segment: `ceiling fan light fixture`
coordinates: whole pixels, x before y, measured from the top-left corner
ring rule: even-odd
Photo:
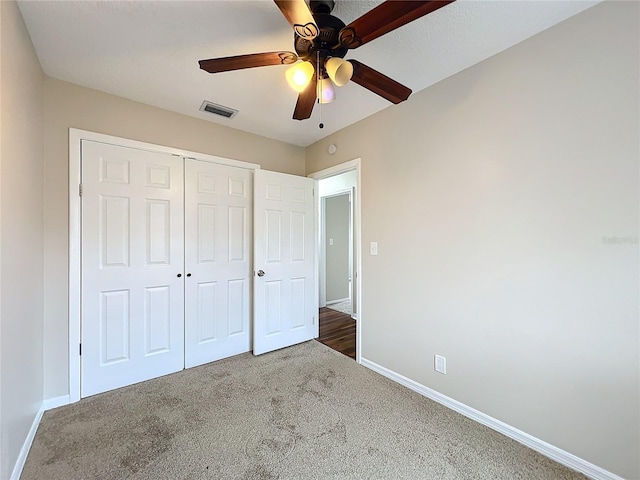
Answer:
[[[405,101],[412,94],[410,89],[368,66],[353,59],[347,61],[343,59],[348,52],[418,19],[451,3],[456,0],[440,0],[384,1],[347,25],[340,19],[331,15],[336,0],[273,0],[294,31],[294,51],[275,51],[199,60],[200,69],[210,73],[216,73],[266,66],[291,65],[285,73],[288,83],[299,94],[292,119],[305,120],[311,116],[315,103],[331,103],[335,98],[334,84],[341,87],[351,81],[395,104]],[[321,121],[319,127],[324,127]]]
[[[298,63],[286,70],[286,78],[289,84],[296,92],[303,92],[310,82],[314,74],[314,66],[309,62],[305,61],[305,62]]]
[[[329,78],[320,78],[317,85],[318,87],[317,98],[319,99],[319,103],[324,104],[330,103],[334,101],[335,97],[335,91],[333,83]]]
[[[338,57],[330,57],[325,63],[325,69],[330,78],[336,86],[340,87],[349,82],[353,74],[353,64]]]

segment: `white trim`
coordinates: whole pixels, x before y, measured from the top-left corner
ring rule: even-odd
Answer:
[[[355,198],[356,194],[356,187],[352,186],[349,193],[349,263],[349,297],[351,314],[351,318],[357,321],[356,312],[358,308],[357,301],[359,299],[354,298],[357,290],[357,286],[355,282],[356,276],[354,270],[356,250],[356,243],[354,234],[355,230],[355,224],[356,214],[355,210],[356,206]]]
[[[318,232],[320,236],[319,252],[320,251],[318,267],[319,269],[319,283],[320,298],[319,305],[321,308],[333,303],[342,301],[351,300],[353,293],[353,258],[355,246],[353,240],[353,225],[354,221],[352,203],[353,205],[353,191],[354,187],[349,187],[344,189],[320,196],[321,208],[320,206],[319,223],[320,227]],[[326,199],[339,196],[348,194],[349,202],[349,257],[348,261],[349,265],[349,297],[341,300],[337,300],[327,301],[326,294],[326,262],[327,254],[326,231]],[[316,184],[319,190],[319,181],[316,179]]]
[[[324,197],[319,197],[319,210],[317,210],[317,224],[316,233],[319,238],[317,259],[319,300],[318,304],[320,308],[326,307],[326,226],[326,201]],[[318,179],[315,184],[318,191],[320,187]]]
[[[350,187],[339,191],[337,191],[324,195],[320,196],[324,199],[333,197],[338,196],[351,194],[352,188]]]
[[[261,169],[260,165],[253,163],[186,150],[155,144],[88,131],[72,128],[70,128],[70,143],[72,138],[79,140],[83,139],[92,141],[142,150],[169,154],[194,159],[223,164],[225,165],[251,169]],[[73,144],[69,143],[69,149],[71,150]]]
[[[362,159],[358,158],[340,164],[308,175],[308,177],[318,180],[336,175],[342,173],[353,170],[359,169],[361,160]]]
[[[356,237],[354,242],[356,259],[356,270],[355,274],[356,294],[353,300],[356,307],[358,320],[356,324],[356,362],[361,364],[362,356],[362,303],[362,260],[361,237],[362,233],[361,216],[362,193],[361,192],[361,159],[357,158],[338,165],[307,175],[308,177],[319,180],[354,170],[356,171],[355,214],[353,221],[356,232]],[[318,276],[315,280],[319,281]]]
[[[44,412],[55,408],[69,404],[69,395],[63,395],[65,396],[56,397],[44,400],[35,416],[27,436],[22,446],[9,480],[19,480],[21,475],[38,428]]]
[[[242,168],[256,170],[261,168],[259,164],[252,163],[164,146],[92,132],[70,127],[69,132],[69,303],[69,390],[68,403],[76,402],[80,400],[81,365],[79,351],[79,345],[81,340],[81,201],[78,190],[78,186],[81,182],[81,141],[86,140],[148,151],[164,153],[182,157]]]
[[[333,305],[339,303],[345,302],[351,299],[348,297],[344,297],[346,298],[340,299],[329,301],[328,300],[327,305]]]
[[[505,423],[453,399],[365,358],[361,358],[362,365],[420,394],[504,435],[528,447],[565,466],[596,480],[623,480],[621,477],[544,441],[532,436]]]
[[[321,299],[319,288],[319,271],[320,254],[321,256],[319,245],[316,245],[314,252],[314,272],[315,288],[314,299],[315,305],[320,305]],[[314,180],[313,195],[314,209],[315,213],[314,220],[314,225],[316,236],[316,242],[318,238],[317,235],[320,229],[319,220],[320,222],[319,210],[321,201],[319,195],[319,182]],[[319,312],[317,308],[314,311],[314,332],[315,338],[319,337]],[[255,247],[255,241],[254,243],[254,249]]]
[[[63,406],[70,405],[70,399],[69,395],[64,395],[62,396],[46,399],[43,402],[43,407],[44,411],[46,411]]]
[[[69,398],[70,402],[80,401],[80,385],[81,371],[79,349],[81,338],[81,260],[80,256],[81,248],[81,200],[76,186],[81,183],[81,140],[86,137],[86,132],[70,128],[69,133],[69,261],[69,355]]]
[[[41,405],[33,421],[27,436],[22,446],[19,454],[10,477],[10,480],[19,480],[32,444],[42,417],[45,410],[43,405]]]

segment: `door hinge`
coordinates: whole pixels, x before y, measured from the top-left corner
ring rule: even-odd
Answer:
[[[79,347],[79,354],[81,357],[82,353],[82,345],[80,342]]]
[[[83,185],[81,184],[79,184],[79,196],[82,196],[83,192]]]

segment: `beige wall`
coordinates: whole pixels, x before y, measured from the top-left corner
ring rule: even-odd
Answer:
[[[362,157],[363,295],[363,356],[539,438],[627,478],[639,478],[638,244],[623,243],[638,236],[638,134],[639,126],[638,2],[606,2],[541,34],[306,149],[306,173]],[[0,477],[7,477],[43,397],[50,398],[68,394],[67,344],[68,192],[68,127],[77,128],[262,164],[267,169],[303,175],[305,150],[49,78],[44,80],[15,2],[0,2],[2,34],[0,188],[0,370]],[[433,373],[433,353],[448,357],[448,375]],[[367,255],[369,241],[379,241],[379,256]],[[339,146],[336,156],[325,153],[329,142]],[[44,361],[43,356],[43,287],[44,291]]]
[[[45,302],[47,306],[45,314],[45,398],[52,398],[68,394],[68,221],[68,161],[68,129],[72,127],[131,139],[260,164],[265,169],[294,174],[304,174],[304,149],[273,140],[135,102],[122,98],[46,77],[44,91],[45,113],[45,131],[44,135],[46,180],[45,187]]]
[[[625,478],[639,478],[639,263],[637,239],[639,234],[639,72],[638,2],[605,2],[508,50],[329,137],[307,148],[307,174],[360,156],[362,160],[362,239],[363,261],[361,322],[364,357]],[[433,354],[443,354],[448,360],[447,376],[433,372]],[[379,242],[379,256],[368,256],[370,241]],[[339,147],[332,157],[325,152],[331,142]]]
[[[2,294],[0,304],[0,328],[1,334],[0,353],[1,383],[0,412],[0,478],[9,478],[33,421],[40,407],[43,396],[43,199],[43,75],[17,5],[12,1],[1,1],[0,6],[1,53],[0,126],[2,143],[0,149],[0,290]]]

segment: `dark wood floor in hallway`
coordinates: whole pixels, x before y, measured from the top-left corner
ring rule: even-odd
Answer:
[[[350,315],[334,310],[327,308],[320,308],[319,313],[319,334],[318,341],[335,350],[354,359],[356,355],[356,321],[352,319]]]

